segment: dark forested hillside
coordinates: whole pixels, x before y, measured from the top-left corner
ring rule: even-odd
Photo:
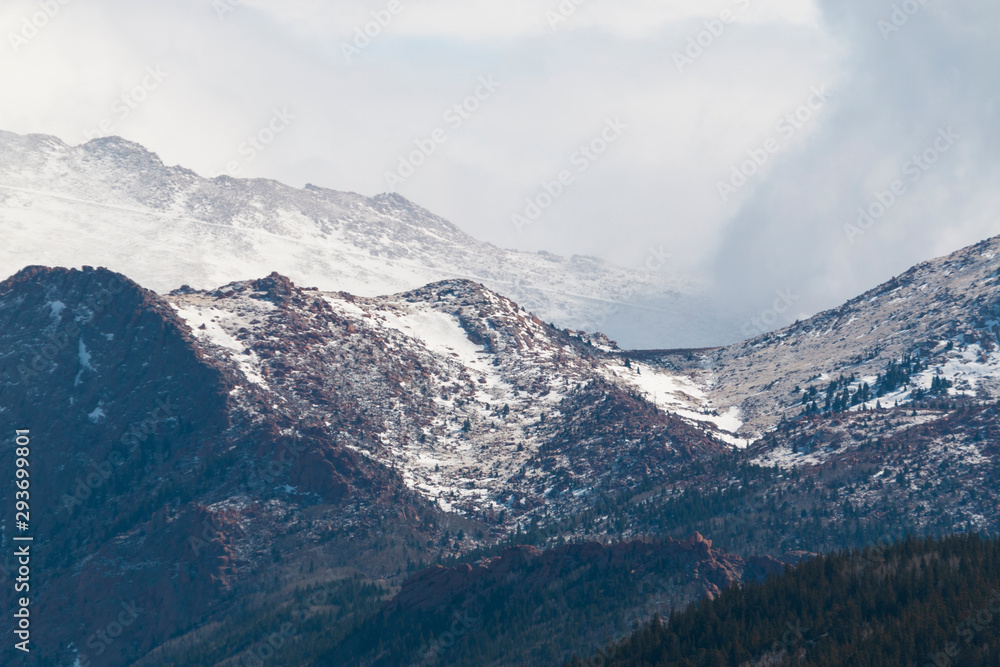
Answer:
[[[729,588],[714,600],[703,600],[662,620],[658,617],[619,644],[588,658],[574,658],[567,666],[700,667],[735,665],[750,667],[797,665],[816,667],[851,665],[860,667],[907,666],[967,667],[1000,664],[1000,541],[965,535],[942,539],[907,539],[891,547],[842,552],[809,560],[762,583],[747,583]]]

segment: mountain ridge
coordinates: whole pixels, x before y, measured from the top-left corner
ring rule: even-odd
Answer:
[[[205,289],[278,270],[300,283],[369,296],[404,291],[447,277],[469,277],[517,299],[543,318],[574,329],[601,329],[639,341],[688,341],[694,327],[707,336],[719,336],[719,326],[697,297],[698,284],[665,273],[624,269],[595,258],[507,250],[473,239],[453,224],[396,194],[384,193],[371,198],[312,185],[299,189],[270,179],[204,178],[189,169],[168,165],[140,145],[117,137],[95,139],[73,147],[54,137],[0,132],[0,211],[4,212],[6,232],[19,251],[0,250],[0,273],[12,273],[27,263],[78,266],[82,263],[107,266],[139,279],[144,285],[162,293],[186,282]],[[47,236],[73,233],[79,242],[73,253],[45,243]],[[637,322],[649,325],[640,336]]]

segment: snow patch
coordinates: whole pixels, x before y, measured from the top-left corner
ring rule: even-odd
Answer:
[[[470,340],[458,320],[450,315],[433,310],[414,310],[404,315],[398,315],[394,313],[382,313],[384,320],[387,325],[421,341],[429,350],[441,356],[455,356],[464,365],[469,365],[478,361],[478,355],[484,352],[483,348]]]
[[[255,353],[245,354],[245,346],[225,329],[224,323],[234,330],[250,324],[241,320],[232,312],[212,307],[200,307],[196,304],[188,303],[182,306],[171,301],[171,305],[199,339],[224,349],[232,353],[231,357],[248,381],[263,387],[268,387],[267,383],[259,372],[259,359]]]
[[[180,316],[184,319],[195,334],[200,338],[206,338],[213,344],[235,351],[243,352],[244,346],[222,328],[218,320],[233,317],[232,313],[215,308],[208,308],[200,309],[195,306],[181,307],[175,303],[171,303]]]
[[[74,387],[79,386],[82,381],[82,377],[85,370],[96,371],[91,364],[91,359],[92,357],[82,338],[79,340],[78,351],[78,358],[81,366],[74,381]]]
[[[78,353],[78,357],[82,368],[93,371],[95,370],[91,364],[91,355],[82,338],[79,340]]]
[[[740,408],[732,405],[722,415],[712,408],[706,390],[688,376],[669,372],[638,362],[630,361],[630,368],[613,362],[605,367],[605,375],[618,384],[624,383],[631,389],[636,389],[663,411],[683,418],[690,423],[709,423],[716,427],[706,434],[732,445],[743,448],[750,442],[734,436],[743,425]]]

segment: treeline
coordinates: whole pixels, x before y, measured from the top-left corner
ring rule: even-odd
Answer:
[[[1000,664],[1000,541],[962,534],[941,540],[909,538],[888,548],[877,547],[837,553],[813,559],[764,582],[729,588],[713,601],[703,600],[662,620],[656,617],[625,640],[591,657],[574,657],[565,667],[717,667],[728,666],[755,667],[790,665],[814,667],[849,665],[860,667],[905,666],[967,667]]]

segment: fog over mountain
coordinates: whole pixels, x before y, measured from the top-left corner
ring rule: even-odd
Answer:
[[[222,177],[207,180],[182,167],[166,167],[157,156],[138,145],[116,137],[96,139],[74,148],[46,135],[20,136],[0,130],[0,206],[7,243],[0,249],[0,271],[11,273],[32,264],[104,266],[136,276],[152,288],[165,293],[186,284],[202,289],[279,270],[302,284],[372,296],[413,289],[438,280],[457,277],[475,280],[515,299],[537,315],[564,328],[605,332],[626,347],[683,347],[733,335],[724,322],[709,311],[702,286],[660,270],[667,259],[652,255],[643,271],[621,268],[596,258],[505,250],[472,238],[456,226],[394,193],[370,198],[311,186],[299,190],[271,180]]]
[[[692,278],[711,287],[727,333],[701,344],[733,342],[749,321],[771,308],[779,290],[795,295],[795,305],[773,319],[776,327],[829,308],[929,257],[941,255],[999,232],[997,202],[1000,53],[988,27],[1000,22],[996,5],[976,1],[885,3],[821,0],[540,3],[439,0],[405,3],[387,20],[387,3],[253,0],[214,3],[168,2],[145,6],[111,0],[64,4],[40,29],[30,24],[39,6],[30,0],[13,0],[0,7],[4,36],[0,130],[53,135],[74,146],[96,136],[121,136],[205,177],[236,173],[373,197],[393,190],[478,239],[505,248],[595,258],[640,271],[655,252],[670,258],[658,272]],[[853,244],[844,230],[899,178],[907,191]],[[950,128],[960,139],[914,182],[903,164],[931,147],[939,130]],[[529,226],[519,229],[512,221],[566,169],[573,181]],[[777,148],[731,197],[722,198],[718,189],[771,139]],[[403,184],[385,178],[440,130],[444,139]],[[575,160],[615,118],[628,127],[586,167]],[[817,109],[801,109],[822,86],[832,94]],[[354,43],[373,20],[372,36],[361,49]],[[276,112],[288,121],[268,136]],[[264,133],[259,151],[247,141]]]
[[[0,664],[30,667],[431,667],[678,665],[761,667],[911,664],[996,664],[1000,529],[1000,4],[973,0],[419,0],[4,0],[0,15],[0,472]]]

